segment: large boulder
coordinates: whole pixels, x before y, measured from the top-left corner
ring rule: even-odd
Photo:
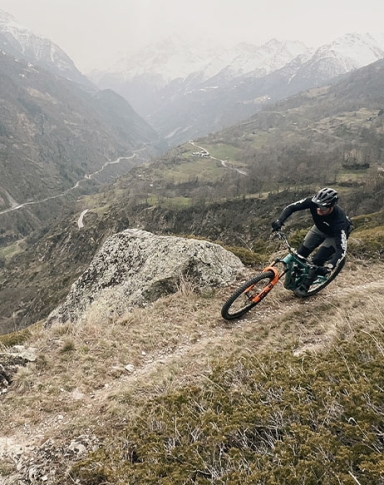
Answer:
[[[93,306],[99,316],[120,315],[134,306],[143,306],[165,295],[176,292],[186,283],[198,290],[204,291],[229,284],[243,268],[243,264],[236,256],[219,245],[200,240],[169,236],[159,236],[145,231],[134,229],[128,229],[108,238],[87,269],[73,285],[64,303],[52,312],[47,319],[47,325],[56,322],[75,322],[86,316]]]

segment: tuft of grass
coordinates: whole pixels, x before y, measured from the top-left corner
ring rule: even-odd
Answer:
[[[73,340],[71,339],[67,339],[60,350],[61,353],[65,353],[72,352],[75,350],[75,344]]]
[[[1,344],[6,347],[11,347],[15,345],[21,345],[28,341],[28,340],[31,336],[31,328],[27,328],[20,331],[13,332],[5,335],[0,335],[0,344]]]
[[[258,253],[248,249],[242,247],[230,246],[224,246],[226,250],[230,251],[234,254],[240,259],[242,263],[249,266],[259,264],[267,259],[266,258],[265,254]]]

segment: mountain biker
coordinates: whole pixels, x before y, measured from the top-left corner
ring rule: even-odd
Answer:
[[[271,224],[273,231],[279,231],[285,222],[295,211],[310,210],[314,224],[305,237],[303,242],[297,251],[300,255],[307,258],[317,247],[319,249],[312,258],[312,263],[318,267],[310,272],[297,293],[300,295],[305,296],[310,286],[319,274],[324,276],[332,271],[343,259],[346,255],[347,249],[347,240],[351,231],[351,222],[342,209],[337,205],[338,195],[336,191],[327,187],[322,189],[312,197],[305,198],[289,205],[284,208],[279,218]]]

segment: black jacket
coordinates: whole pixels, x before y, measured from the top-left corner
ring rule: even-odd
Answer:
[[[323,216],[319,216],[317,213],[317,205],[312,202],[312,198],[309,197],[286,206],[278,220],[282,223],[294,212],[309,209],[316,227],[327,236],[335,238],[336,251],[335,254],[330,262],[335,266],[346,254],[347,250],[347,241],[351,228],[351,223],[341,208],[337,205],[333,206],[333,210],[330,214]]]

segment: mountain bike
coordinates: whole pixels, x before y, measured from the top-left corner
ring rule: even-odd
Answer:
[[[274,233],[276,237],[283,241],[287,247],[289,253],[283,258],[277,258],[260,273],[249,280],[236,290],[228,299],[223,306],[221,312],[222,317],[227,320],[231,320],[239,318],[243,316],[264,299],[280,280],[284,277],[284,286],[287,290],[291,290],[296,296],[303,297],[308,297],[316,294],[332,282],[343,268],[345,263],[345,256],[341,261],[332,271],[325,275],[317,274],[319,267],[312,263],[306,258],[298,254],[296,249],[290,245],[287,235],[279,230]],[[307,278],[311,278],[312,282],[307,292],[304,294],[299,290]]]

